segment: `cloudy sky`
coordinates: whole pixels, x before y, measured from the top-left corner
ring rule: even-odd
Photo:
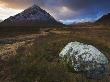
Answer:
[[[65,22],[78,21],[92,21],[102,16],[102,15],[110,12],[110,0],[0,0],[0,19],[4,20],[5,19],[10,16],[12,16],[22,11],[32,5],[35,4],[39,5],[40,7],[44,9],[48,12],[58,20],[60,20],[64,22],[67,21]]]

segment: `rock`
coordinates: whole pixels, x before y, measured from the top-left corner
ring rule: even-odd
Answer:
[[[106,74],[107,70],[108,62],[108,60],[105,55],[98,50],[98,49],[91,45],[84,44],[79,42],[70,42],[72,43],[68,43],[65,48],[61,51],[59,55],[61,58],[61,60],[65,61],[75,72],[84,72],[87,76],[88,77],[95,78],[96,76],[100,76]]]

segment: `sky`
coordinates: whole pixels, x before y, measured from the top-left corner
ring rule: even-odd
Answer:
[[[48,12],[57,20],[59,20],[65,23],[78,22],[85,22],[92,21],[96,20],[101,17],[101,16],[110,12],[110,0],[0,0],[0,19],[4,20],[5,19],[16,14],[33,5],[34,4],[36,4],[47,11]]]

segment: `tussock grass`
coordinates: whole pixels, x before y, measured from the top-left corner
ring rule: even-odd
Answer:
[[[109,76],[106,76],[100,80],[95,80],[86,78],[83,74],[80,74],[71,72],[69,68],[61,62],[59,60],[59,54],[60,52],[64,47],[67,43],[75,41],[83,42],[84,43],[93,45],[106,54],[107,57],[110,58],[109,56],[110,52],[110,40],[109,36],[110,34],[110,30],[105,30],[95,29],[61,29],[61,28],[59,29],[52,29],[47,32],[49,32],[48,35],[44,36],[41,36],[37,38],[36,39],[33,46],[30,48],[21,47],[17,50],[18,54],[14,56],[11,56],[8,61],[3,61],[2,60],[3,64],[0,64],[2,68],[1,68],[4,73],[1,73],[0,71],[1,80],[5,79],[4,78],[9,80],[12,82],[109,82]],[[68,31],[70,32],[65,32]],[[7,69],[2,69],[5,68]],[[6,81],[1,81],[4,82]],[[6,73],[8,74],[5,74]]]

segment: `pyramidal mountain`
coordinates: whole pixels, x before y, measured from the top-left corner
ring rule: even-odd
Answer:
[[[61,23],[55,20],[54,17],[53,17],[48,13],[46,11],[42,9],[38,6],[36,5],[34,5],[26,9],[22,12],[14,16],[12,16],[5,20],[0,24],[5,25],[20,26],[35,26],[38,25],[36,26],[45,25],[61,25]]]

